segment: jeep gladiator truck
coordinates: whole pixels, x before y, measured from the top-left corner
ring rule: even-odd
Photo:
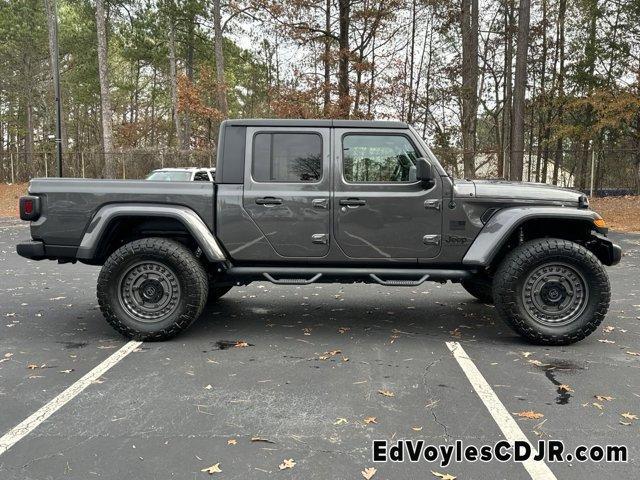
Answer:
[[[408,124],[397,122],[330,120],[229,120],[220,125],[216,182],[165,182],[65,179],[34,179],[29,183],[28,195],[20,199],[20,218],[30,221],[31,241],[17,245],[18,254],[33,260],[48,259],[102,266],[97,285],[98,302],[107,321],[124,336],[145,340],[162,340],[175,336],[198,318],[207,302],[214,302],[234,286],[262,280],[281,285],[304,285],[316,282],[363,282],[398,287],[415,287],[427,281],[458,282],[481,302],[494,303],[499,317],[529,341],[552,345],[568,344],[583,339],[598,327],[608,310],[611,288],[603,265],[614,265],[621,259],[621,248],[609,241],[604,220],[590,208],[587,197],[578,192],[541,184],[494,181],[453,181],[418,134]]]

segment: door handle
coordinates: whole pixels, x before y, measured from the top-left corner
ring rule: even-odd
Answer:
[[[350,206],[354,207],[358,206],[362,206],[366,205],[366,200],[354,198],[351,198],[347,199],[341,199],[339,202],[340,205],[346,206]]]
[[[312,200],[312,204],[313,208],[322,209],[328,209],[329,205],[329,200],[326,198],[317,198]]]
[[[269,206],[274,205],[281,205],[283,202],[282,198],[270,197],[264,197],[262,198],[256,198],[255,201],[256,204],[261,205]]]

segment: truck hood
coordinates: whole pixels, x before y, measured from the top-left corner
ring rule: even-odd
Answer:
[[[541,183],[523,182],[514,182],[502,180],[474,180],[475,190],[475,194],[477,198],[485,198],[508,199],[546,201],[565,203],[568,205],[577,205],[582,193],[574,190]]]

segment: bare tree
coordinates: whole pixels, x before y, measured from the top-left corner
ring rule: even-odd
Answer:
[[[324,51],[322,60],[324,69],[323,86],[323,112],[325,116],[329,115],[331,103],[331,74],[330,70],[331,48],[331,41],[332,39],[330,35],[331,27],[331,0],[326,0],[325,9],[325,24],[324,47]]]
[[[516,61],[512,115],[510,169],[509,178],[513,180],[522,180],[523,170],[525,110],[525,97],[527,81],[527,54],[529,46],[529,29],[531,0],[520,0],[518,19],[518,27]]]
[[[220,0],[213,0],[213,12],[214,34],[214,45],[216,69],[218,107],[223,117],[227,119],[228,115],[227,90],[225,80],[224,67],[223,42],[223,37],[221,23],[221,13]]]
[[[175,130],[175,134],[178,139],[182,138],[180,119],[178,111],[177,75],[176,51],[175,28],[172,14],[168,20],[169,44],[169,75],[171,99],[171,115]]]
[[[105,12],[103,0],[96,0],[96,15],[98,64],[98,68],[100,88],[102,131],[103,151],[105,156],[103,175],[107,178],[115,178],[117,174],[115,159],[113,155],[113,138],[111,121],[112,113],[109,86],[106,28]]]
[[[462,35],[462,126],[464,176],[471,179],[475,174],[476,127],[477,123],[478,92],[478,0],[462,0],[461,30]]]
[[[498,165],[498,177],[508,177],[510,162],[511,130],[511,116],[513,85],[512,65],[513,53],[513,30],[514,20],[513,16],[514,6],[514,0],[504,0],[504,5],[505,43],[504,74],[504,86],[502,116],[502,127],[503,133],[501,146],[503,153],[501,160]]]
[[[564,103],[564,90],[565,64],[565,28],[566,6],[566,0],[560,0],[558,15],[558,26],[557,53],[559,65],[559,71],[556,80],[557,80],[556,93],[558,100],[558,116],[562,122]],[[552,179],[553,184],[557,184],[560,170],[563,162],[563,140],[560,135],[556,140],[556,146]],[[546,181],[547,170],[545,165],[543,181]]]
[[[350,114],[351,101],[349,91],[349,59],[350,55],[349,42],[349,34],[351,15],[350,13],[352,0],[338,0],[339,20],[339,40],[338,83],[338,101],[339,115],[344,118],[348,118]]]

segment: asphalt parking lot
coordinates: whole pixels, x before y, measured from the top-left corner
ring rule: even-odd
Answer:
[[[421,439],[437,445],[461,440],[467,444],[492,444],[504,437],[445,342],[459,342],[528,439],[562,439],[569,450],[580,444],[624,444],[630,448],[628,463],[555,463],[548,466],[558,479],[637,478],[640,422],[620,414],[640,415],[640,234],[611,234],[626,250],[621,264],[609,269],[613,295],[609,314],[599,330],[583,342],[567,347],[546,348],[526,344],[495,317],[492,307],[477,302],[458,285],[425,284],[414,289],[355,285],[275,286],[262,282],[234,289],[179,338],[165,343],[144,343],[133,350],[0,456],[0,479],[159,479],[238,478],[359,479],[364,468],[376,467],[374,479],[433,478],[431,470],[465,479],[531,478],[522,465],[514,462],[456,463],[443,469],[425,462],[372,464],[370,443],[375,439]],[[128,343],[103,321],[94,292],[98,268],[49,262],[29,262],[16,256],[14,243],[29,236],[27,227],[13,220],[0,219],[0,437],[9,431]],[[544,415],[537,419],[519,418],[516,413],[530,411]],[[200,470],[218,463],[221,472],[210,476]],[[293,469],[278,469],[285,458],[296,461]]]

